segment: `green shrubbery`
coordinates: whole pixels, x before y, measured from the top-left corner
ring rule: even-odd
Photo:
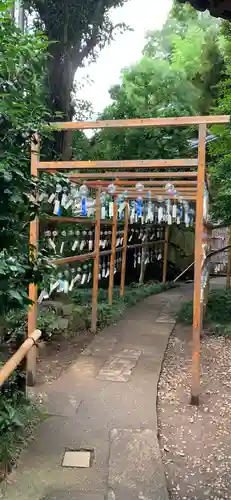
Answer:
[[[14,465],[19,452],[25,444],[25,438],[29,437],[35,424],[41,419],[41,414],[35,405],[25,397],[24,393],[18,390],[18,381],[16,381],[16,371],[10,378],[1,393],[0,402],[0,463],[0,482],[11,469]]]
[[[143,286],[133,285],[126,287],[124,297],[120,297],[119,288],[115,288],[113,292],[113,303],[111,307],[107,302],[107,291],[103,290],[99,290],[98,301],[98,320],[97,324],[99,329],[101,329],[105,326],[117,321],[127,307],[133,306],[139,301],[151,295],[159,293],[176,285],[170,282],[166,284],[150,282]],[[73,298],[74,302],[78,304],[86,304],[88,301],[88,305],[82,305],[85,309],[85,314],[87,325],[89,325],[91,320],[91,291],[82,289],[83,290],[78,290]]]
[[[60,312],[51,308],[46,311],[42,309],[38,317],[38,327],[44,332],[44,339],[49,340],[55,334],[61,333],[65,336],[69,337],[74,335],[81,330],[88,330],[91,325],[91,297],[92,293],[91,289],[86,289],[82,288],[75,291],[70,297],[69,303],[60,308]],[[133,306],[139,301],[151,295],[156,294],[173,287],[176,286],[172,281],[164,284],[160,283],[150,282],[145,285],[139,286],[133,285],[126,287],[124,297],[120,297],[119,288],[115,287],[113,291],[113,303],[111,307],[108,303],[108,294],[107,290],[99,289],[98,297],[97,316],[97,326],[99,331],[104,327],[117,321],[124,312],[127,307]],[[62,319],[68,318],[68,325]]]
[[[204,321],[205,326],[208,327],[211,332],[218,334],[229,336],[231,335],[231,290],[212,290],[209,294],[207,307],[205,316]],[[187,324],[192,325],[193,317],[193,301],[188,301],[183,304],[178,313],[177,317],[178,321]]]

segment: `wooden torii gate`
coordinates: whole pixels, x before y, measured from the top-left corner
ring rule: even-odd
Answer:
[[[69,179],[77,181],[83,180],[92,181],[100,179],[101,183],[107,183],[111,179],[116,179],[117,186],[134,186],[134,179],[138,179],[152,189],[155,197],[164,192],[164,185],[168,181],[174,179],[174,183],[179,186],[182,182],[182,196],[186,199],[196,199],[195,246],[194,290],[193,325],[192,381],[191,396],[191,404],[199,405],[200,383],[200,340],[209,280],[208,274],[204,295],[202,291],[202,276],[206,260],[206,251],[208,251],[209,228],[204,217],[204,197],[206,180],[206,134],[207,126],[214,124],[224,124],[229,123],[231,117],[224,115],[220,116],[195,116],[160,118],[149,118],[125,120],[115,120],[88,122],[66,122],[54,123],[49,126],[53,129],[65,131],[76,130],[151,127],[197,126],[199,135],[197,158],[187,159],[149,160],[110,162],[97,161],[93,162],[70,161],[62,162],[51,161],[41,162],[39,158],[39,139],[37,135],[37,146],[32,145],[31,166],[31,175],[37,177],[40,171],[48,171],[71,170],[78,169],[78,173],[68,175]],[[36,315],[37,291],[36,286],[32,283],[29,289],[29,297],[34,303],[28,314],[28,336],[36,329]],[[31,221],[30,234],[30,244],[36,248],[38,241],[38,220]],[[35,365],[36,355],[34,347],[28,355],[28,371],[33,379],[35,375]],[[93,297],[96,305],[98,289],[93,280]],[[150,171],[126,172],[126,169],[150,169]],[[99,239],[100,218],[96,224],[97,230],[96,239],[97,243]],[[99,252],[96,247],[94,257],[99,266]],[[101,173],[90,172],[90,169],[107,170]],[[190,170],[172,171],[172,168],[189,168]],[[96,277],[98,267],[94,266],[94,276]],[[100,203],[98,190],[97,205]],[[111,167],[117,171],[110,172]],[[196,168],[196,172],[191,170]]]

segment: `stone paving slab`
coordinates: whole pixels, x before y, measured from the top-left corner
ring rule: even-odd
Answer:
[[[110,445],[109,476],[108,481],[109,489],[108,500],[113,499],[113,494],[115,500],[168,500],[168,495],[165,483],[164,475],[156,433],[151,429],[138,430],[122,429],[113,429],[110,434]]]
[[[96,378],[100,380],[106,380],[116,382],[127,382],[131,377],[132,371],[134,367],[135,367],[142,352],[141,350],[128,349],[124,349],[110,357],[108,361],[104,364]]]

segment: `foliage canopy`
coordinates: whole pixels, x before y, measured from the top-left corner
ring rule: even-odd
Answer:
[[[0,209],[0,316],[4,315],[13,307],[21,307],[28,303],[27,284],[38,276],[38,264],[28,259],[28,232],[29,222],[34,216],[37,206],[31,201],[30,194],[34,191],[35,185],[29,174],[31,136],[35,130],[41,130],[42,124],[49,116],[45,106],[45,97],[43,81],[43,71],[46,63],[47,41],[41,34],[35,35],[25,35],[15,27],[7,11],[1,14],[0,37],[1,56],[0,61],[0,90],[1,94],[0,109]]]

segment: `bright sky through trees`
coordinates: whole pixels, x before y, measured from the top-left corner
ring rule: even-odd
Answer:
[[[172,5],[172,0],[161,0],[161,2],[154,0],[130,0],[122,7],[115,10],[112,14],[112,18],[115,23],[124,22],[133,28],[133,32],[128,32],[122,35],[118,34],[114,42],[102,51],[96,63],[92,63],[87,67],[78,71],[76,76],[77,82],[87,74],[94,83],[91,85],[86,85],[78,96],[88,100],[92,102],[94,111],[96,113],[102,110],[110,101],[108,90],[110,86],[118,82],[121,69],[139,59],[144,45],[145,33],[150,30],[161,28]]]

